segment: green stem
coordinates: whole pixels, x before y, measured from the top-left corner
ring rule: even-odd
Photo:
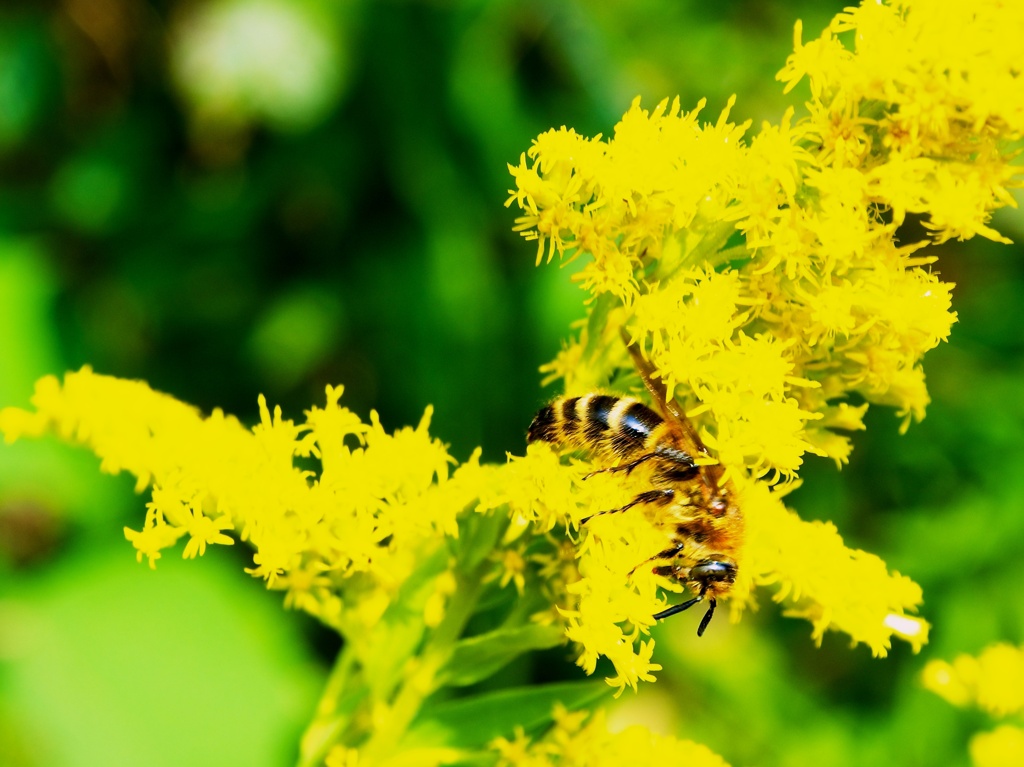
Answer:
[[[703,236],[690,253],[684,258],[682,263],[697,266],[706,264],[711,265],[724,262],[720,257],[719,251],[736,231],[735,223],[730,221],[716,223],[709,226]]]
[[[712,268],[716,268],[721,265],[731,261],[743,258],[749,259],[751,256],[751,250],[744,244],[721,250],[705,258],[705,264]]]
[[[387,717],[360,750],[360,756],[370,764],[374,764],[394,749],[420,710],[425,699],[437,689],[437,675],[454,652],[455,646],[475,608],[483,588],[481,575],[484,568],[480,566],[474,569],[473,573],[458,577],[457,587],[450,600],[446,614],[442,621],[432,633],[424,649],[407,675],[394,700]]]
[[[315,767],[322,764],[329,750],[338,740],[340,735],[348,726],[351,713],[367,692],[364,684],[354,689],[351,683],[356,660],[350,644],[346,644],[340,652],[330,674],[317,706],[314,718],[302,736],[297,767]]]

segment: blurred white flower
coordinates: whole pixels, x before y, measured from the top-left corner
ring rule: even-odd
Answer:
[[[176,86],[199,122],[235,126],[261,122],[283,130],[307,128],[324,117],[339,97],[347,63],[338,19],[326,8],[313,3],[284,0],[221,0],[189,8],[180,18],[170,39],[170,68]]]

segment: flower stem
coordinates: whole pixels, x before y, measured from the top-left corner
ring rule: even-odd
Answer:
[[[296,767],[315,767],[322,764],[327,753],[348,725],[351,713],[368,693],[365,684],[353,684],[356,657],[348,642],[339,653],[318,703],[314,718],[305,731],[300,742],[300,753]]]
[[[419,657],[410,663],[405,680],[396,695],[385,720],[381,722],[365,745],[360,750],[360,756],[372,765],[394,749],[419,712],[424,700],[436,690],[438,675],[450,658],[467,622],[472,615],[483,588],[481,573],[486,566],[483,562],[470,573],[457,574],[457,587],[451,598],[444,618],[433,632]]]

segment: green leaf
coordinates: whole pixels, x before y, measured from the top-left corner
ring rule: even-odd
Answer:
[[[441,682],[446,685],[461,686],[472,684],[488,677],[520,655],[531,650],[550,648],[561,644],[566,636],[560,627],[529,624],[512,628],[503,628],[463,640],[458,643],[452,656],[441,673]]]
[[[101,544],[82,545],[49,565],[4,583],[3,631],[25,639],[17,653],[3,659],[0,720],[15,724],[13,730],[0,728],[0,765],[90,767],[97,765],[145,765],[149,767],[219,767],[236,763],[256,767],[280,767],[283,752],[315,707],[320,680],[312,657],[307,653],[297,620],[283,618],[278,604],[241,577],[235,562],[214,552],[193,561],[167,555],[153,571],[138,562],[113,535]],[[20,762],[7,746],[21,739],[27,759]]]
[[[511,737],[518,726],[527,731],[535,731],[551,723],[554,708],[558,703],[571,711],[588,707],[610,694],[611,688],[604,682],[585,681],[508,689],[442,703],[423,711],[403,738],[400,749],[427,746],[444,746],[458,748],[481,748],[498,737]]]

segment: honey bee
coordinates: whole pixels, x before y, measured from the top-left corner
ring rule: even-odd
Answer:
[[[659,621],[707,600],[708,608],[696,632],[701,637],[715,613],[718,599],[729,594],[737,574],[736,552],[741,542],[743,522],[731,483],[724,476],[724,468],[713,460],[688,418],[652,379],[652,368],[633,346],[629,348],[644,383],[661,412],[656,412],[635,398],[596,393],[558,399],[536,413],[527,433],[527,442],[542,441],[581,449],[619,464],[593,472],[630,472],[646,463],[650,469],[651,487],[620,508],[600,512],[581,521],[585,524],[595,516],[623,512],[637,505],[656,508],[656,525],[667,527],[672,545],[641,564],[654,563],[653,572],[690,588],[697,595],[652,616]]]

